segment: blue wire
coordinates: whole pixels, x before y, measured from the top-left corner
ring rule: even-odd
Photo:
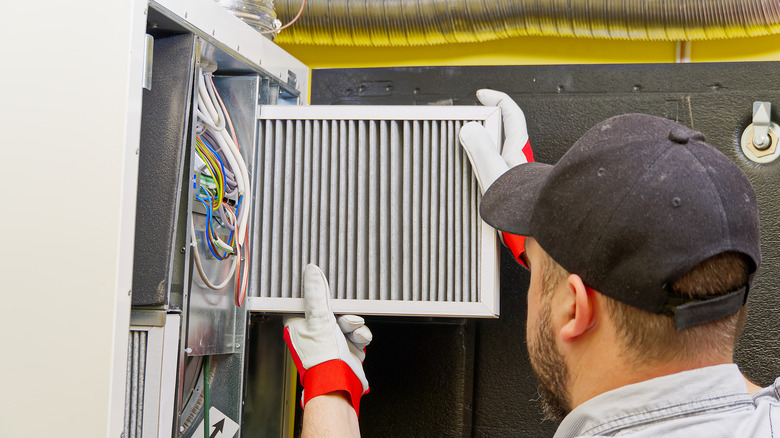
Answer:
[[[211,238],[213,231],[211,225],[212,218],[210,204],[211,199],[210,195],[208,201],[199,196],[195,198],[203,204],[206,209],[207,213],[207,229],[206,233],[207,237],[207,245],[210,251],[214,257],[222,261],[224,258],[217,254],[212,245]]]

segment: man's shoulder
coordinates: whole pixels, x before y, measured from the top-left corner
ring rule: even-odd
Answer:
[[[738,437],[773,437],[780,432],[780,377],[778,377],[773,384],[766,387],[753,394],[755,410],[750,421],[746,422],[740,431]]]
[[[744,378],[735,364],[711,367],[650,380],[618,389],[597,397],[575,409],[561,424],[556,437],[596,438],[602,436],[629,436],[635,438],[661,437],[670,438],[686,438],[704,436],[717,438],[780,437],[780,378],[767,388],[763,388],[752,396],[747,391]]]
[[[780,377],[778,377],[772,385],[765,387],[753,394],[754,403],[757,405],[761,403],[776,403],[780,402]]]

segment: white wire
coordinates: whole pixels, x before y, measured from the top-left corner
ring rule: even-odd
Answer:
[[[190,215],[190,229],[191,243],[194,253],[194,258],[197,270],[201,279],[206,287],[215,290],[220,290],[227,286],[232,278],[236,268],[237,256],[232,256],[233,260],[229,271],[222,283],[215,285],[210,281],[202,266],[201,258],[197,243],[197,238],[194,229],[194,223],[192,219],[192,215]]]
[[[199,94],[198,92],[199,106],[202,103],[209,116],[215,130],[222,131],[225,127],[225,121],[224,117],[220,117],[220,111],[216,110],[215,104],[211,95],[207,89],[207,84],[205,80],[206,73],[202,73],[199,78],[198,84]]]
[[[220,145],[234,172],[237,168],[241,174],[236,174],[236,180],[239,192],[239,196],[242,196],[245,207],[240,210],[238,219],[237,217],[238,228],[236,231],[238,234],[237,239],[239,244],[243,245],[246,234],[242,232],[247,225],[248,219],[249,204],[251,200],[251,186],[247,168],[242,156],[237,146],[229,134],[226,129],[221,129],[214,137]],[[205,81],[205,74],[202,74],[199,83],[199,89],[204,88],[209,99],[202,99],[207,101],[211,100],[212,107],[219,108],[219,112],[222,116],[220,121],[223,126],[226,122],[219,100],[216,96],[217,92],[213,88],[213,81]],[[225,144],[228,148],[224,148]]]
[[[227,124],[225,114],[217,96],[217,92],[212,81],[206,81],[206,73],[200,73],[198,80],[198,95],[197,116],[206,128],[202,129],[200,124],[197,129],[201,134],[208,128],[214,131],[212,135],[226,160],[235,177],[239,197],[242,197],[242,205],[238,217],[229,209],[225,208],[220,211],[224,219],[225,211],[230,218],[226,223],[233,223],[232,229],[237,239],[236,249],[244,244],[249,209],[251,202],[251,186],[247,168],[244,160],[237,146],[225,128]],[[242,254],[234,254],[230,269],[225,279],[220,283],[216,285],[210,281],[203,267],[195,233],[193,219],[190,213],[190,235],[194,254],[195,264],[200,277],[206,287],[216,290],[220,290],[228,285],[235,272],[238,257]]]
[[[222,105],[220,105],[219,100],[216,96],[217,93],[214,87],[213,81],[213,77],[210,73],[208,76],[209,80],[207,82],[204,77],[205,85],[213,107],[216,111],[216,115],[218,120],[222,125],[224,130],[227,127],[226,118],[222,109]]]
[[[227,228],[234,231],[236,230],[236,218],[232,208],[228,208],[223,202],[220,207],[220,213]]]
[[[239,196],[243,196],[242,205],[246,205],[239,213],[237,220],[240,230],[244,230],[248,219],[249,203],[251,199],[251,193],[249,184],[246,184],[249,180],[247,167],[237,147],[230,136],[224,130],[220,132],[222,139],[234,156],[240,157],[237,161],[237,167],[240,173],[236,175],[236,179],[239,191]],[[244,238],[244,234],[240,232],[238,240],[240,244],[243,244]]]

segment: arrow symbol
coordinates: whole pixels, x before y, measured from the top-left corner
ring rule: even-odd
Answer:
[[[223,419],[213,425],[214,429],[209,438],[215,438],[219,432],[222,432],[224,425],[225,420],[223,417]]]

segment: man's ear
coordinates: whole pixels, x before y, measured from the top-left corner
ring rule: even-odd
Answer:
[[[567,291],[573,299],[567,319],[559,333],[562,341],[567,342],[572,342],[590,330],[595,325],[596,317],[596,299],[594,290],[585,286],[580,277],[575,274],[570,274],[567,279]]]

